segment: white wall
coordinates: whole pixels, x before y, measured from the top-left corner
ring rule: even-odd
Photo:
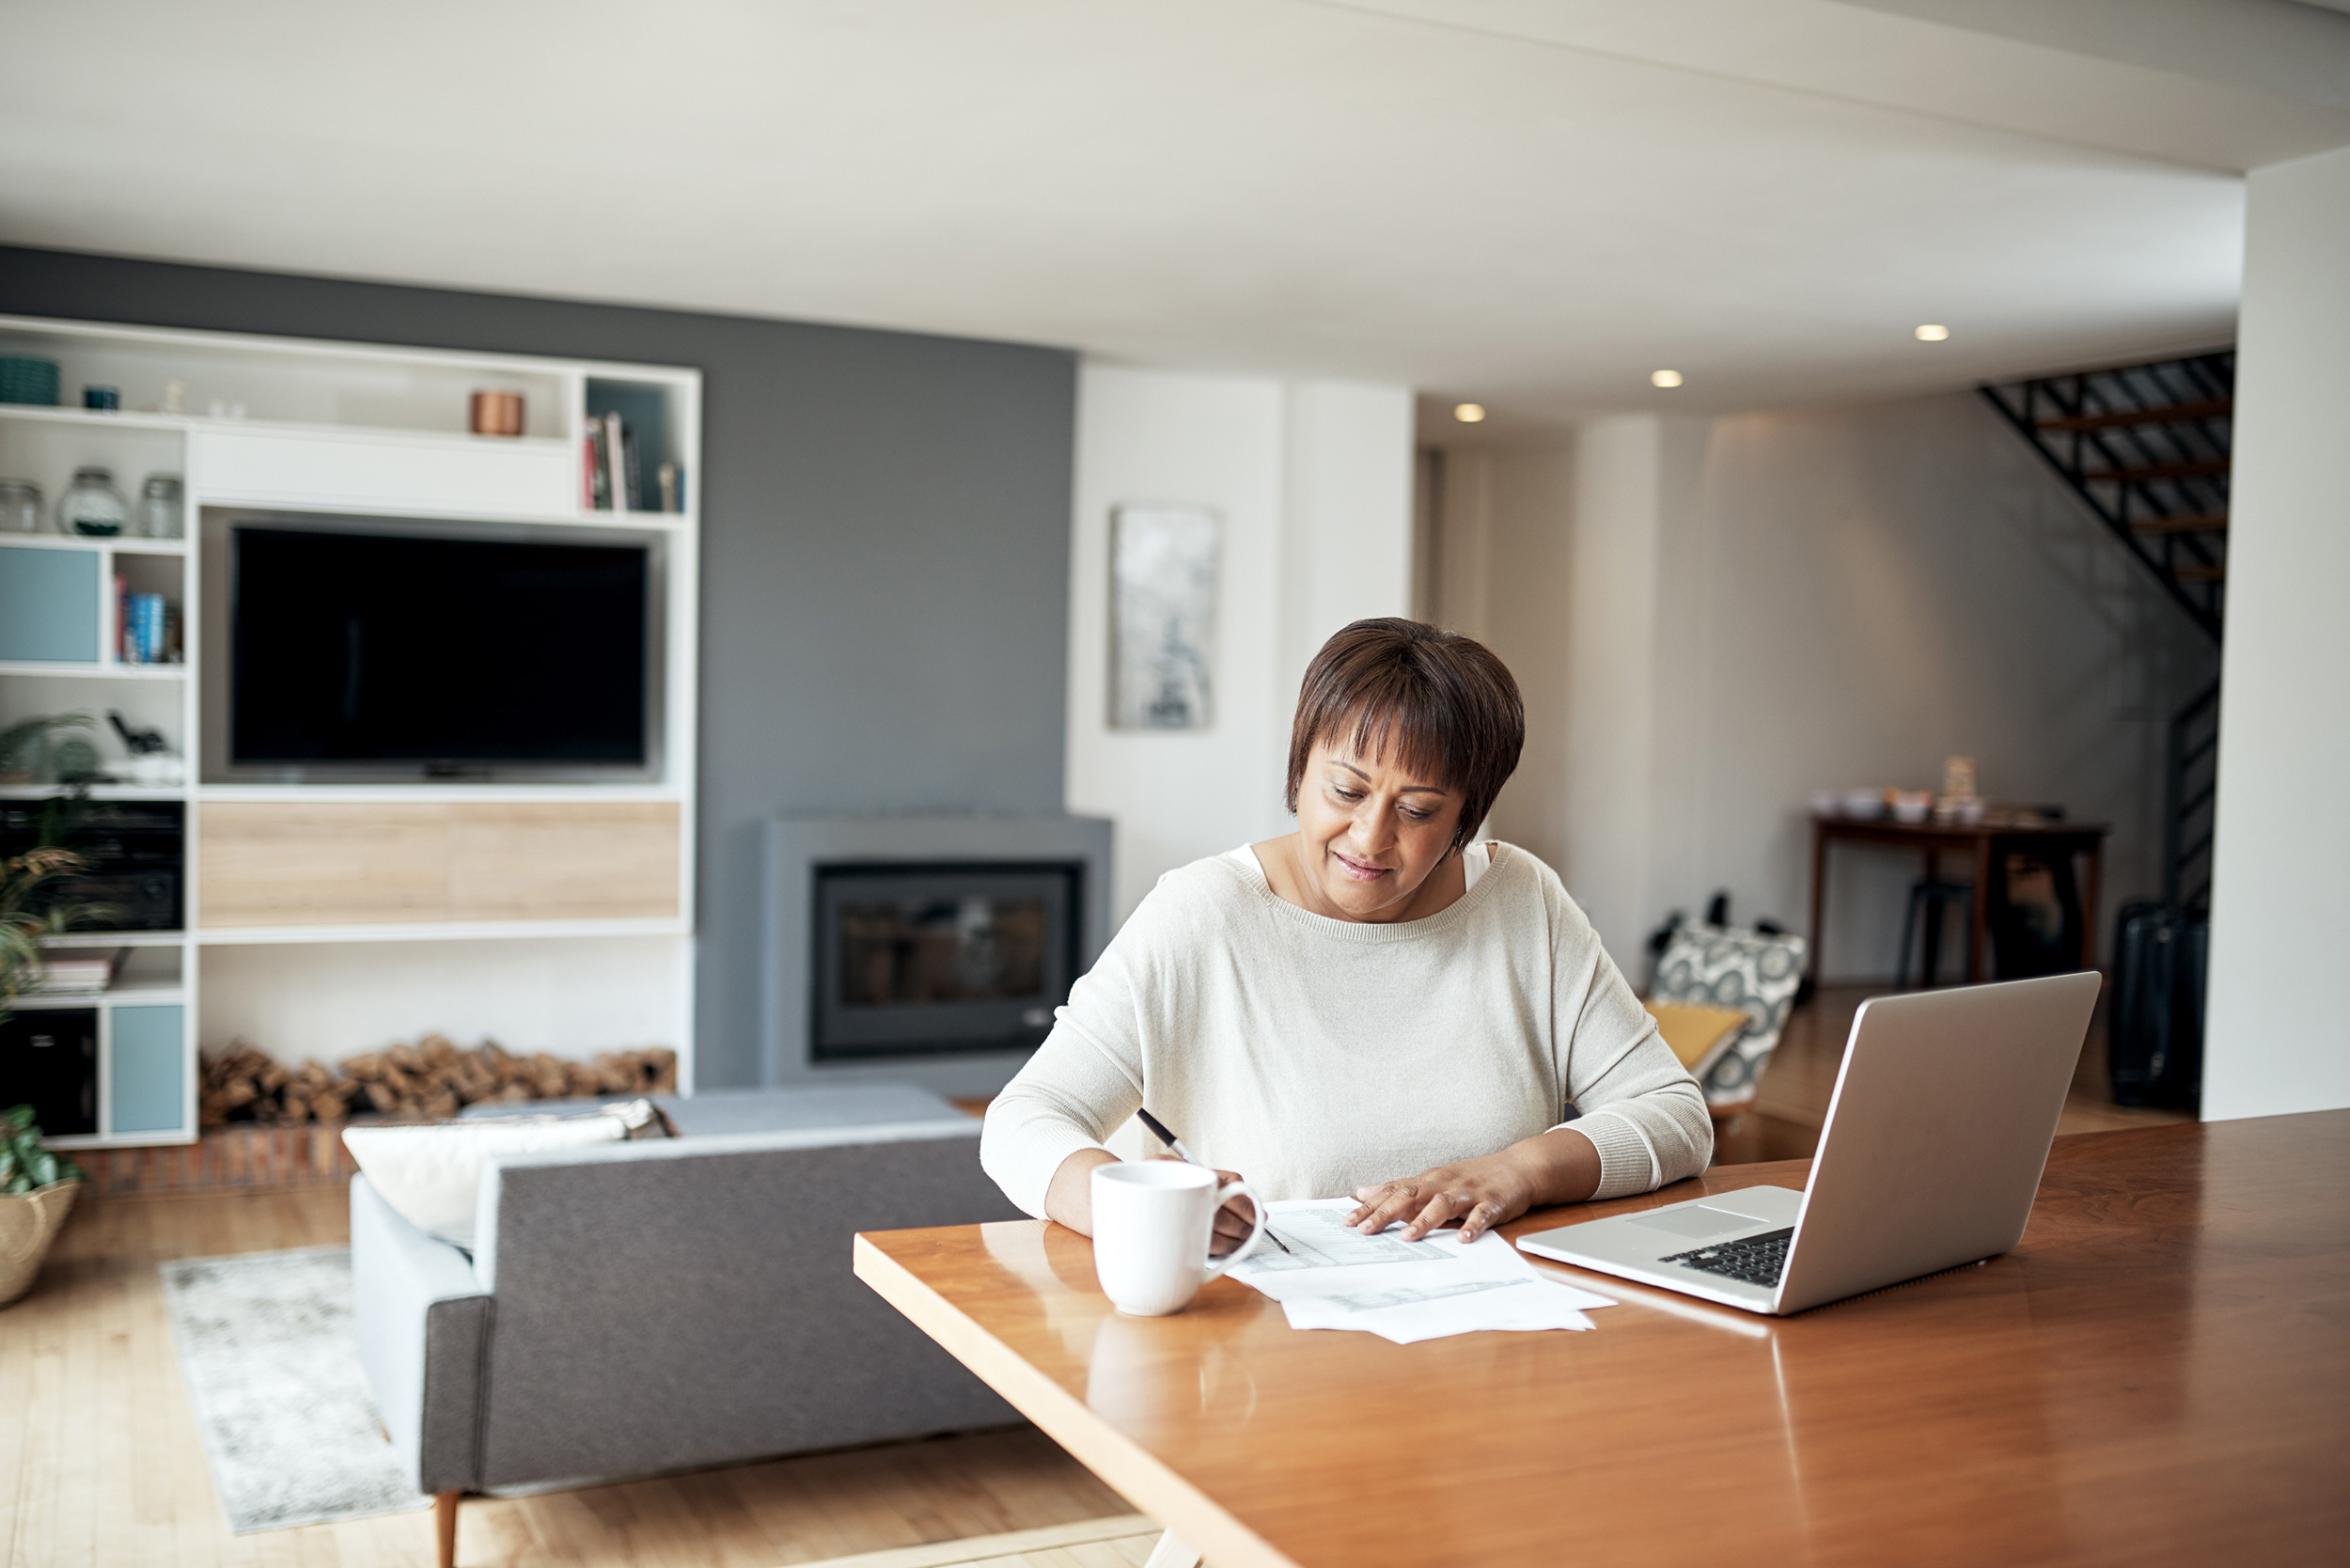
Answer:
[[[2217,1119],[2350,1106],[2350,1027],[2339,996],[2344,938],[2350,935],[2350,823],[2340,799],[2350,770],[2350,509],[2342,463],[2350,447],[2350,149],[2253,171],[2237,373],[2212,933],[2203,1115]]]
[[[1517,772],[1496,803],[1486,829],[1491,836],[1522,845],[1555,864],[1564,863],[1567,782],[1568,643],[1571,623],[1557,598],[1561,584],[1572,584],[1571,536],[1559,521],[1571,514],[1576,472],[1572,450],[1559,447],[1449,453],[1446,461],[1445,518],[1463,526],[1446,528],[1439,542],[1440,600],[1434,619],[1487,644],[1516,677],[1528,714],[1528,737]],[[1496,559],[1512,563],[1507,573],[1490,570]]]
[[[501,938],[474,941],[223,946],[201,949],[201,1048],[211,1052],[240,1039],[292,1065],[312,1057],[326,1062],[437,1031],[468,1048],[491,1038],[510,1051],[584,1058],[604,1050],[674,1044],[683,1036],[688,942],[679,937],[570,939]],[[681,1062],[682,1080],[690,1083],[690,1062]]]
[[[1622,965],[1640,973],[1639,939],[1673,907],[1695,913],[1716,887],[1729,888],[1737,918],[1770,916],[1800,930],[1808,915],[1808,803],[1813,790],[1851,785],[1937,786],[1945,755],[1972,754],[1995,800],[2062,802],[2076,817],[2111,821],[2100,947],[2121,897],[2157,889],[2164,727],[2212,667],[2212,651],[2145,575],[1978,399],[1963,395],[1705,421],[1631,416],[1594,421],[1578,431],[1564,494],[1513,507],[1498,477],[1485,541],[1489,639],[1529,689],[1529,764],[1565,729],[1556,775],[1527,768],[1505,794],[1495,830],[1553,858]],[[1914,857],[1841,850],[1831,875],[1825,970],[1829,979],[1889,977]],[[1560,457],[1494,454],[1494,475]],[[1562,682],[1565,713],[1532,693]]]
[[[1289,728],[1303,667],[1325,636],[1355,618],[1407,613],[1411,574],[1411,399],[1407,388],[1181,372],[1089,362],[1080,370],[1072,589],[1067,798],[1070,811],[1111,817],[1118,823],[1113,918],[1121,921],[1166,870],[1291,829],[1281,796]],[[1118,504],[1153,501],[1206,504],[1224,519],[1214,726],[1196,733],[1112,730],[1107,724],[1111,512]]]
[[[1291,709],[1305,668],[1331,633],[1356,619],[1409,613],[1412,557],[1412,398],[1408,389],[1394,385],[1310,381],[1287,383],[1283,388],[1285,423],[1281,655],[1274,677],[1285,682]],[[1285,743],[1291,714],[1280,715]]]

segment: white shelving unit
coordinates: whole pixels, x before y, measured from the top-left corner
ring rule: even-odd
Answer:
[[[650,967],[671,977],[663,995],[634,1010],[667,1038],[584,1042],[583,1052],[623,1043],[674,1045],[691,1083],[700,373],[677,368],[447,353],[0,317],[0,353],[57,360],[65,399],[94,384],[119,388],[122,412],[0,404],[0,475],[39,484],[51,518],[77,466],[104,464],[133,506],[148,473],[181,475],[185,505],[176,539],[0,534],[0,729],[37,713],[91,713],[110,764],[126,760],[103,715],[161,731],[191,770],[179,787],[93,786],[91,800],[179,803],[184,815],[183,930],[71,933],[55,945],[131,949],[118,982],[100,997],[24,997],[21,1013],[96,1006],[99,1011],[98,1133],[54,1139],[62,1147],[191,1141],[196,1136],[196,1048],[227,1027],[207,1027],[204,954],[271,948],[270,966],[317,1011],[360,950],[379,980],[395,982],[422,944],[506,943],[531,949],[540,983],[559,988],[566,944],[577,946],[583,983],[608,964],[614,939],[660,948]],[[528,531],[643,539],[655,550],[660,682],[655,776],[630,782],[248,782],[227,776],[227,670],[221,650],[227,530],[238,522],[306,519],[375,519],[452,534]],[[206,919],[205,883],[233,869],[203,859],[207,808],[336,806],[353,817],[424,804],[567,809],[632,804],[676,813],[674,914],[407,920],[252,917]],[[684,480],[682,512],[605,511],[585,505],[584,455],[590,408],[622,404],[634,413],[648,478],[663,457],[680,463]],[[162,592],[179,618],[183,663],[142,666],[119,658],[117,577],[135,591]],[[524,435],[488,438],[467,432],[468,396],[478,388],[520,391],[526,401]],[[254,1043],[293,1060],[358,1044],[263,1039]],[[0,782],[0,807],[46,798],[55,786]]]

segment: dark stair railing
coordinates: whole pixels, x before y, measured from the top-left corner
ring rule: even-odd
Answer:
[[[2234,354],[2231,349],[2170,360],[1982,387],[1983,398],[2027,440],[2215,645],[2223,634]],[[2197,914],[2209,907],[2219,693],[2216,680],[2172,716],[2168,740],[2164,858],[2164,902]]]
[[[2223,351],[2167,361],[1982,387],[1982,395],[2030,444],[2174,601],[2217,643],[2222,629],[2234,353]]]
[[[2209,910],[2217,762],[2219,682],[2216,678],[2174,715],[2170,723],[2168,745],[2163,898],[2166,902],[2198,914]]]

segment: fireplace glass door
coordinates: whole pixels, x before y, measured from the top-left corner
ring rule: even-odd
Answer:
[[[932,864],[855,863],[816,866],[812,1057],[834,1061],[945,1053],[1033,1048],[1043,1040],[1073,978],[1082,866],[1075,864],[954,862]]]

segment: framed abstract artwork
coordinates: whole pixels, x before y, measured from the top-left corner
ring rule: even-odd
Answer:
[[[1214,661],[1220,519],[1209,508],[1186,505],[1119,505],[1112,511],[1110,723],[1116,729],[1191,730],[1210,729],[1214,713]]]

